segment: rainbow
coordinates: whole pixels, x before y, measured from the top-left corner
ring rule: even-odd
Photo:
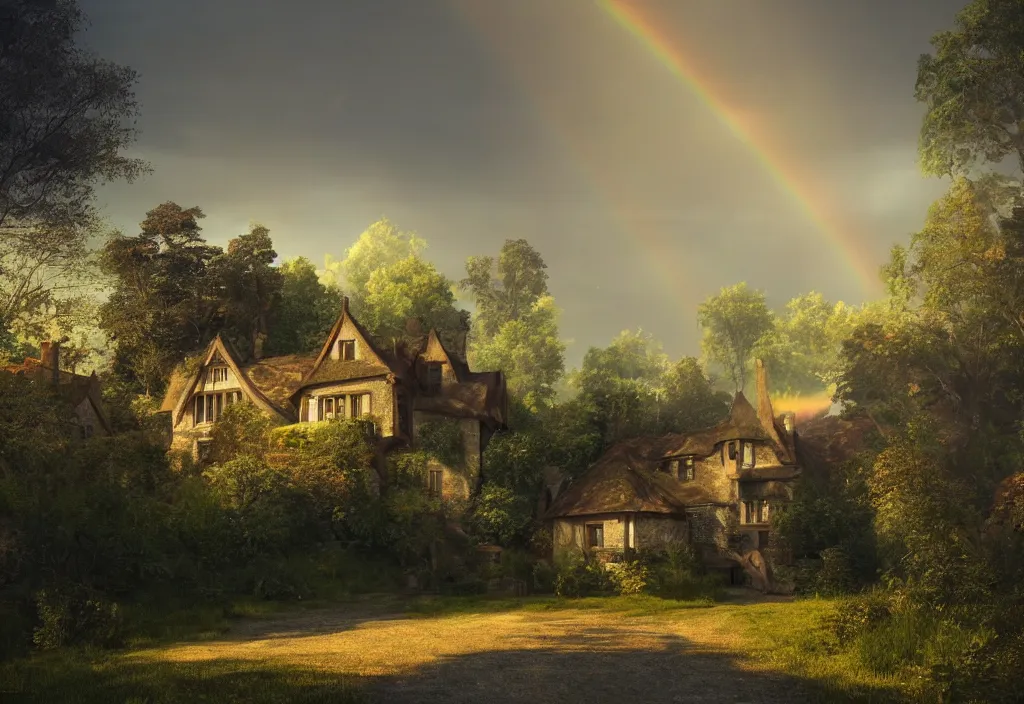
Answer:
[[[723,96],[713,88],[714,78],[699,67],[692,57],[683,53],[661,29],[634,4],[626,0],[597,0],[599,5],[615,22],[638,38],[657,59],[690,89],[757,158],[783,191],[789,194],[805,215],[842,253],[844,261],[855,276],[866,294],[875,295],[880,291],[879,266],[857,238],[839,223],[837,218],[823,204],[827,201],[816,193],[808,178],[764,135],[759,133],[752,121],[746,120],[730,109]]]
[[[521,66],[515,53],[516,48],[509,45],[500,29],[487,19],[485,10],[497,6],[471,0],[452,4],[453,17],[472,30],[471,35],[479,38],[478,46],[500,60],[500,64],[521,94],[528,100],[537,123],[563,151],[582,182],[604,204],[606,215],[625,239],[638,245],[668,290],[680,301],[692,301],[694,309],[702,296],[689,277],[679,275],[678,264],[664,253],[672,246],[672,235],[651,224],[638,227],[628,216],[636,210],[626,197],[627,190],[615,181],[615,173],[599,166],[600,159],[594,152],[594,148],[560,115],[554,98],[543,90]]]

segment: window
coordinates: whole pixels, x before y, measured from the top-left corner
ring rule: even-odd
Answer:
[[[194,425],[216,422],[227,405],[231,405],[242,401],[242,395],[240,391],[232,391],[234,392],[202,394],[195,396],[193,413]]]
[[[668,470],[671,475],[675,478],[679,478],[679,471],[680,463],[678,459],[674,459],[669,462]]]
[[[345,418],[346,402],[347,397],[343,395],[338,396],[324,397],[319,398],[319,420],[323,421],[338,418]]]
[[[754,451],[754,445],[750,442],[741,442],[742,456],[742,462],[741,466],[744,468],[750,468],[754,467],[755,458]]]
[[[355,340],[338,340],[339,359],[348,361],[355,360]]]
[[[728,444],[728,460],[735,460],[737,456],[737,450],[735,441],[730,441]]]
[[[426,371],[426,385],[428,390],[435,391],[440,388],[442,381],[442,367],[441,363],[436,363],[432,362],[427,364]]]
[[[683,481],[693,481],[695,474],[695,461],[693,457],[687,457],[683,459],[682,472],[679,478]]]
[[[335,398],[325,398],[323,401],[323,408],[322,419],[327,420],[335,418]]]
[[[743,509],[742,522],[745,524],[758,524],[768,522],[769,509],[768,502],[760,500],[751,500],[743,502]]]
[[[227,381],[228,367],[214,367],[212,370],[212,380],[214,383]]]
[[[92,437],[94,433],[94,428],[92,424],[87,424],[84,428],[84,434],[87,439]]]
[[[359,418],[364,414],[363,407],[363,399],[362,395],[354,395],[350,397],[351,409],[350,417],[355,418]]]
[[[204,465],[209,462],[211,446],[211,441],[207,439],[208,440],[197,440],[196,445],[196,459],[200,465]]]
[[[591,548],[600,548],[604,547],[603,523],[586,524],[587,540],[587,546]]]
[[[428,487],[429,493],[436,496],[440,496],[442,492],[443,482],[443,470],[429,470]]]

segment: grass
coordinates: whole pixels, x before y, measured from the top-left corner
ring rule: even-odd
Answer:
[[[37,655],[0,666],[0,700],[7,702],[109,702],[113,704],[169,704],[173,702],[375,702],[374,686],[405,687],[410,701],[447,702],[453,690],[467,697],[474,686],[495,702],[544,699],[565,686],[568,698],[592,688],[594,702],[628,699],[638,686],[681,687],[712,692],[732,686],[737,701],[785,677],[788,687],[802,687],[811,698],[790,701],[876,702],[907,701],[915,686],[896,675],[871,674],[852,651],[830,652],[817,629],[833,602],[822,599],[752,603],[713,603],[707,600],[677,601],[645,596],[574,599],[466,597],[426,597],[410,598],[363,597],[326,609],[244,600],[225,608],[195,607],[146,621],[124,651],[68,650]],[[666,680],[651,676],[667,667],[682,675]],[[530,672],[526,679],[506,679],[518,672]]]

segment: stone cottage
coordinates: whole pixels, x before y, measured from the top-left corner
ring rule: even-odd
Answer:
[[[575,550],[610,562],[635,549],[660,549],[675,543],[689,543],[698,548],[710,566],[725,569],[747,568],[766,580],[760,553],[767,545],[773,512],[792,497],[793,485],[802,472],[797,457],[794,417],[790,414],[775,416],[768,393],[764,365],[757,360],[757,408],[737,392],[728,417],[714,427],[699,432],[630,440],[613,446],[586,473],[554,500],[545,517],[552,523],[554,556],[556,560]]]
[[[88,376],[80,375],[61,369],[60,341],[45,341],[40,344],[41,350],[40,359],[26,357],[21,364],[4,367],[4,372],[30,378],[41,384],[49,385],[72,411],[75,425],[72,432],[78,437],[85,439],[95,436],[108,436],[114,434],[103,404],[101,385],[95,373]]]
[[[362,419],[383,450],[404,445],[412,446],[430,424],[455,426],[462,441],[461,466],[448,466],[432,459],[427,478],[429,491],[445,498],[467,498],[480,480],[482,454],[493,434],[506,426],[507,398],[503,373],[470,371],[462,350],[447,349],[434,329],[425,335],[417,334],[411,345],[395,345],[389,350],[378,344],[350,312],[346,297],[340,314],[317,356],[293,355],[255,359],[245,363],[224,339],[216,338],[200,358],[190,365],[182,364],[174,373],[160,410],[170,415],[172,449],[190,452],[201,460],[215,423],[227,405],[244,401],[254,403],[278,425],[321,423],[336,419]]]

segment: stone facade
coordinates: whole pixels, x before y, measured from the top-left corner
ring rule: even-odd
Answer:
[[[380,348],[350,313],[345,298],[342,312],[315,358],[296,355],[255,360],[244,366],[230,346],[218,336],[199,360],[176,369],[160,410],[169,417],[170,449],[200,457],[218,416],[229,403],[245,401],[255,404],[277,425],[317,423],[355,417],[373,420],[372,430],[382,452],[416,442],[417,428],[434,419],[457,424],[464,447],[460,466],[443,466],[434,459],[429,469],[442,471],[441,496],[446,499],[466,500],[479,484],[483,448],[494,432],[504,427],[507,412],[503,377],[500,372],[472,372],[465,361],[447,351],[434,330],[414,348],[394,346],[393,354]],[[433,491],[435,475],[432,471],[425,480]],[[379,454],[381,473],[386,463]]]

